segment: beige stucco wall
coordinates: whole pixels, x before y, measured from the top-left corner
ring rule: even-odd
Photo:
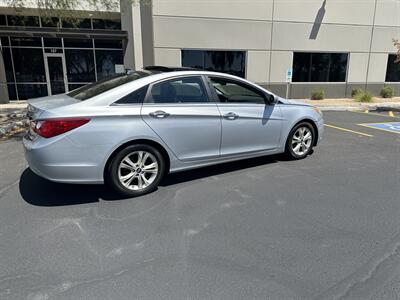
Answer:
[[[349,57],[349,64],[347,81],[350,83],[360,83],[365,82],[366,78],[369,55],[368,53],[351,53]]]
[[[293,57],[293,52],[291,51],[272,51],[271,56],[270,82],[273,83],[285,83],[286,79],[287,69],[292,67]]]
[[[398,0],[377,0],[377,4],[376,15],[375,25],[386,26],[400,26],[400,1]]]
[[[388,55],[384,53],[371,53],[370,61],[369,65],[368,80],[369,83],[378,83],[383,82],[385,81]]]
[[[282,50],[311,51],[327,51],[350,52],[354,51],[359,52],[368,52],[371,35],[371,27],[361,26],[353,26],[325,24],[321,25],[317,38],[315,40],[309,38],[313,25],[310,23],[278,23],[274,23],[273,44],[273,49]]]
[[[269,82],[268,73],[270,61],[270,55],[271,55],[270,51],[247,51],[246,76],[248,80],[264,83]]]
[[[263,50],[268,49],[270,43],[271,23],[260,21],[234,20],[211,19],[180,17],[169,17],[155,16],[153,20],[154,32],[154,47],[184,48],[231,49],[240,49]]]
[[[192,0],[153,0],[153,9],[154,15],[165,16],[187,16],[194,17],[242,19],[261,20],[271,20],[272,16],[272,6],[273,0]]]
[[[155,65],[171,66],[172,67],[181,66],[181,51],[178,49],[170,49],[154,48]]]
[[[388,53],[394,53],[392,39],[400,36],[400,0],[362,0],[245,0],[153,0],[152,16],[154,35],[154,56],[156,65],[181,65],[181,49],[228,50],[239,50],[246,51],[246,78],[256,82],[278,84],[284,84],[286,80],[286,70],[293,64],[293,51],[315,52],[340,52],[349,53],[349,60],[347,78],[348,83],[365,83],[368,74],[368,82],[385,82]],[[374,28],[374,15],[376,15]]]
[[[372,21],[374,12],[374,0],[329,0],[325,1],[325,7],[323,0],[276,0],[274,10],[274,20],[278,21],[301,22],[313,23],[315,20],[319,12],[324,14],[323,19],[323,23],[340,24],[355,24],[372,25]]]

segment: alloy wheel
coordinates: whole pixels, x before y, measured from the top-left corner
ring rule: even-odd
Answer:
[[[118,168],[118,178],[121,184],[125,187],[131,190],[139,191],[144,189],[151,185],[157,177],[159,170],[159,166],[156,157],[152,153],[145,151],[134,151],[125,156],[121,161]]]
[[[307,127],[303,126],[297,129],[293,135],[291,143],[291,146],[294,153],[299,156],[302,156],[308,152],[311,147],[313,138],[312,130]]]

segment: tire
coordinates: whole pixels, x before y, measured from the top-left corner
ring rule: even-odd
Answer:
[[[151,192],[155,190],[160,182],[165,172],[165,162],[163,157],[157,149],[151,146],[145,144],[129,145],[116,154],[110,163],[106,176],[106,182],[113,187],[115,191],[122,195],[129,197],[137,197]]]
[[[314,145],[315,139],[315,131],[313,126],[308,122],[301,122],[292,128],[288,136],[286,144],[285,152],[288,157],[296,160],[305,158],[306,156],[310,154]],[[310,133],[311,137],[308,137]]]

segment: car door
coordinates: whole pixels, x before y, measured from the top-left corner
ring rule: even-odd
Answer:
[[[204,76],[182,76],[171,79],[161,81],[150,85],[147,95],[142,107],[141,114],[143,119],[153,130],[167,145],[173,152],[179,160],[200,160],[219,156],[221,133],[221,120],[219,111],[215,102],[210,96],[206,87],[206,82]]]
[[[215,98],[222,117],[222,130],[221,155],[232,155],[260,151],[265,151],[277,149],[280,145],[282,122],[282,116],[280,108],[272,104],[266,104],[266,93],[259,89],[242,81],[225,77],[209,76],[209,84],[212,89]]]

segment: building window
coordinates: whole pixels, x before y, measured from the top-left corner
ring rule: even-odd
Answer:
[[[93,29],[100,29],[117,30],[121,30],[121,22],[120,20],[116,20],[98,19],[94,19],[92,20],[93,24]]]
[[[15,72],[17,82],[46,82],[43,54],[42,49],[38,48],[13,48],[12,50]]]
[[[0,37],[2,47],[3,46],[9,46],[9,38],[7,37]]]
[[[96,39],[94,40],[95,44],[95,47],[98,48],[119,49],[121,49],[123,48],[122,44],[122,40],[104,40]]]
[[[115,65],[118,64],[120,65],[123,64],[123,53],[122,51],[114,50],[97,50],[95,51],[96,61],[97,75],[97,79],[100,80],[113,75],[114,73],[115,75]]]
[[[57,17],[41,17],[41,23],[42,27],[60,27],[60,19]]]
[[[64,47],[69,48],[93,48],[93,40],[91,39],[78,39],[80,38],[74,39],[68,38],[64,38]]]
[[[3,59],[5,68],[6,78],[7,82],[13,82],[15,81],[13,71],[12,63],[11,52],[10,48],[3,48],[2,51]]]
[[[34,98],[46,96],[48,95],[47,85],[45,84],[17,84],[18,96],[20,100],[25,100],[29,98]]]
[[[4,15],[0,15],[0,25],[2,26],[6,26],[6,16]]]
[[[11,42],[11,46],[15,46],[18,47],[23,46],[23,47],[27,46],[38,47],[42,47],[42,43],[41,38],[33,37],[26,37],[28,38],[22,37],[10,37]]]
[[[65,49],[65,56],[67,71],[68,82],[91,82],[95,81],[95,75],[94,58],[93,51],[91,50],[69,49]]]
[[[91,20],[86,18],[87,19],[83,19],[65,18],[67,19],[62,19],[62,27],[65,28],[76,28],[87,29],[91,29]]]
[[[245,78],[245,51],[215,51],[193,50],[182,50],[182,66],[186,67],[190,67],[213,71],[221,72],[230,74]]]
[[[346,78],[348,58],[348,53],[309,53],[295,52],[293,59],[293,82],[345,82]]]
[[[390,54],[388,57],[387,69],[386,78],[385,82],[400,82],[400,62],[395,63],[397,56],[394,54]]]
[[[50,47],[52,48],[57,47],[61,48],[62,47],[62,43],[61,38],[43,38],[44,46],[45,47]]]
[[[8,15],[7,18],[8,26],[22,26],[39,27],[40,23],[39,22],[39,17],[37,16],[24,16]]]

